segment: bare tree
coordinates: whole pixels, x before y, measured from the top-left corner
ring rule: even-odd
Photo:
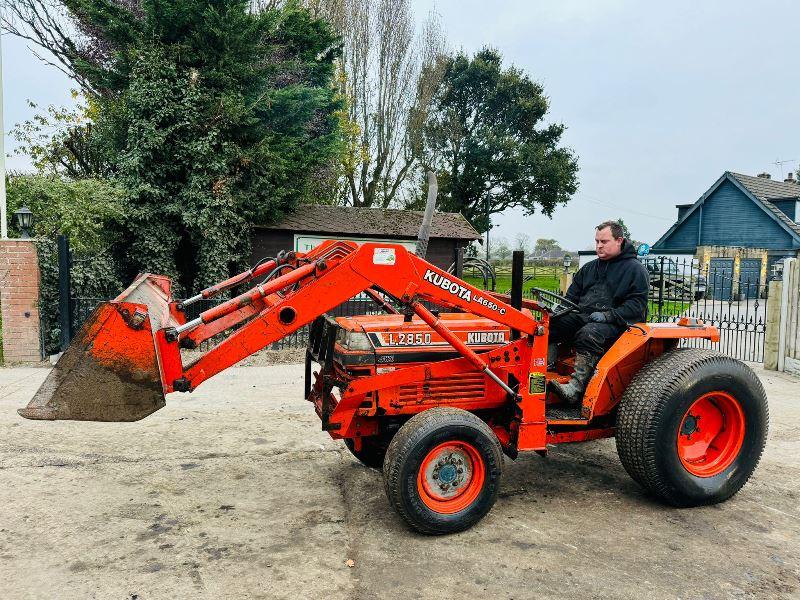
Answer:
[[[522,250],[529,254],[531,253],[531,240],[530,236],[526,233],[522,232],[518,232],[515,236],[514,241],[514,250]]]
[[[100,36],[88,19],[84,19],[80,12],[70,11],[65,7],[69,5],[60,0],[0,0],[0,24],[3,30],[33,43],[39,50],[32,51],[41,61],[56,67],[78,83],[85,92],[95,95],[101,95],[109,91],[94,87],[75,66],[80,64],[87,68],[101,68],[113,59],[116,50],[107,38]],[[142,17],[141,0],[107,0],[108,12],[122,26],[135,22]]]
[[[343,198],[345,203],[357,206],[387,206],[396,203],[410,172],[417,163],[420,153],[416,150],[418,134],[425,121],[428,106],[439,81],[434,65],[444,49],[443,34],[436,15],[430,14],[418,37],[415,32],[415,24],[408,0],[305,0],[305,5],[313,14],[329,21],[342,37],[343,53],[337,82],[347,105],[345,131],[350,134],[343,159]]]

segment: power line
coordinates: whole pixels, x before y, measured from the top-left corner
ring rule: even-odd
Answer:
[[[672,222],[675,220],[660,216],[654,215],[635,210],[608,202],[595,199],[584,194],[583,194],[575,199],[584,200],[588,202],[630,213],[645,217],[667,222]]]

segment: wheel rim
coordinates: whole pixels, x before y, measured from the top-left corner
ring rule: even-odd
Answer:
[[[686,470],[697,477],[712,477],[722,472],[729,467],[738,455],[743,445],[745,430],[745,416],[740,404],[734,397],[725,392],[716,391],[705,394],[695,401],[684,414],[677,436],[677,449],[680,460]]]
[[[460,441],[449,441],[441,444],[432,449],[423,460],[417,475],[417,488],[421,499],[427,507],[439,513],[450,514],[458,512],[469,506],[479,495],[485,479],[485,469],[484,462],[478,450],[469,443]]]

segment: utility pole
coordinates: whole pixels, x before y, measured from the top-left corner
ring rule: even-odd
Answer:
[[[3,105],[2,57],[2,35],[0,35],[0,239],[8,239],[7,222],[6,182],[5,154],[4,147]]]
[[[490,259],[489,238],[489,230],[491,226],[489,209],[490,207],[490,194],[487,190],[485,209],[486,207],[486,224],[487,228],[486,233],[486,260],[488,263]]]

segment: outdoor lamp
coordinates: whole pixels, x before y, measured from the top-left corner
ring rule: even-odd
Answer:
[[[13,219],[16,226],[21,232],[21,239],[29,239],[34,220],[34,214],[25,206],[23,206],[13,213]]]
[[[564,255],[563,264],[565,272],[568,271],[569,267],[570,267],[572,262],[572,258],[570,254],[566,254]]]

